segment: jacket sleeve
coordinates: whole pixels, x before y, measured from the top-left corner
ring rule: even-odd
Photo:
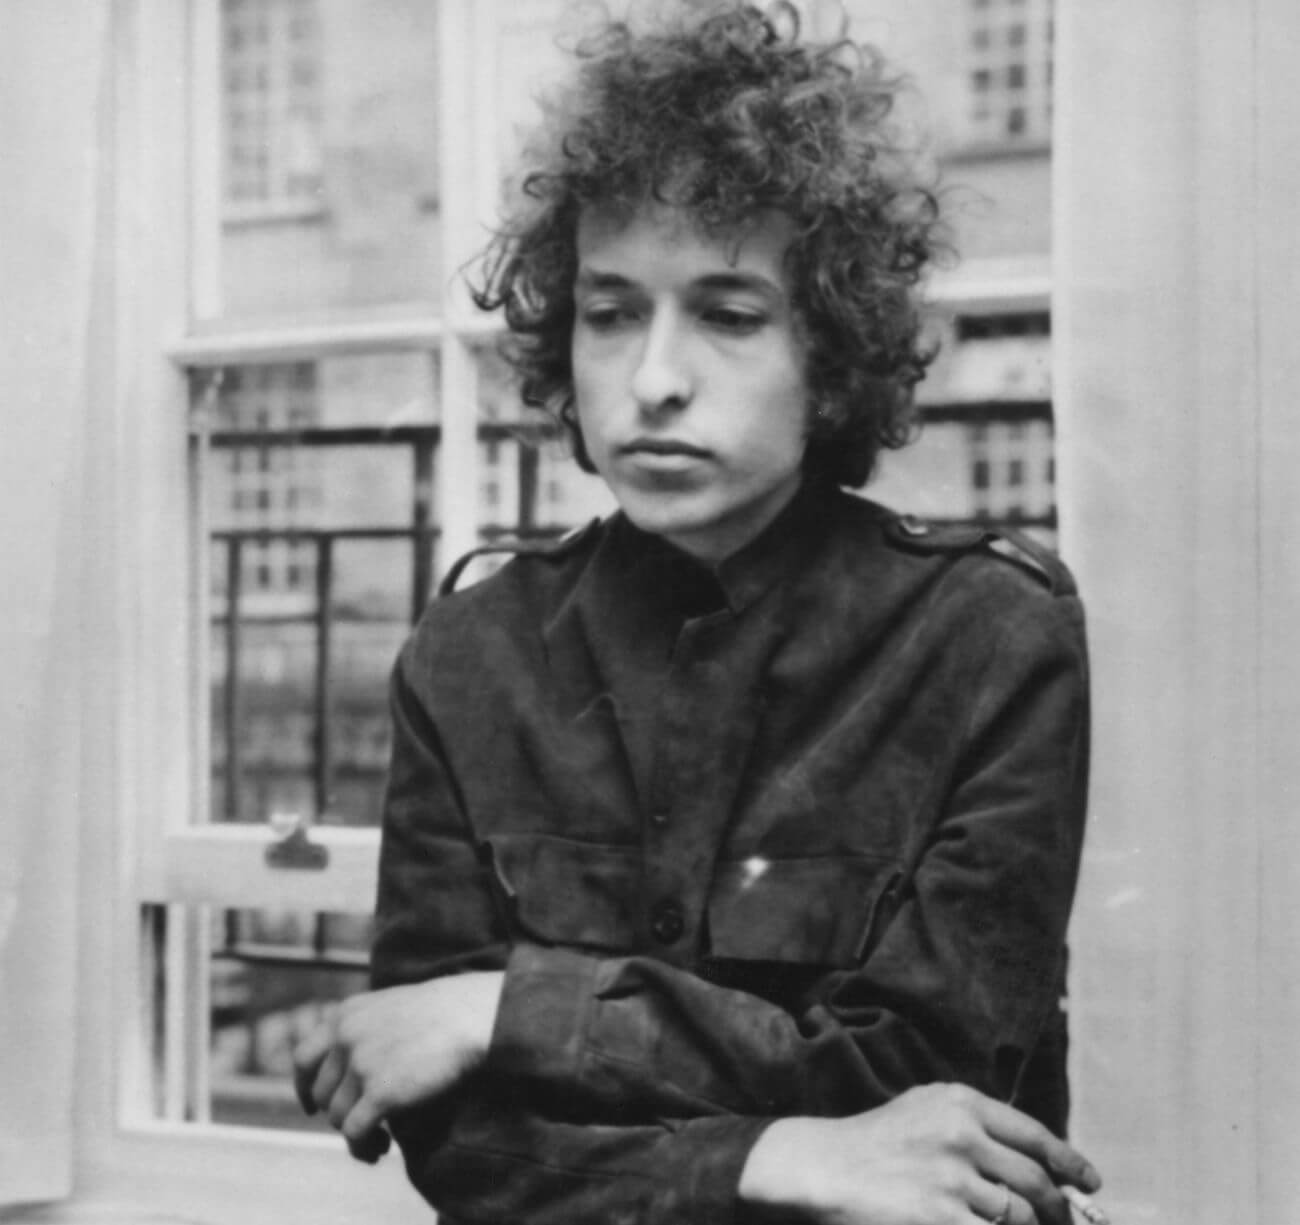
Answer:
[[[648,1123],[595,1121],[556,1102],[552,1111],[531,1102],[521,1102],[517,1088],[488,1076],[468,1087],[452,1117],[434,1117],[436,1106],[414,1111],[389,1122],[403,1152],[409,1179],[448,1224],[523,1222],[535,1225],[732,1225],[744,1219],[735,1193],[747,1155],[769,1119],[722,1116],[684,1120],[666,1119]]]

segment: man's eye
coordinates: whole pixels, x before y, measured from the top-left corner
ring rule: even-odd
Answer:
[[[630,307],[614,304],[593,304],[583,308],[580,315],[583,324],[594,331],[607,331],[632,322],[635,318],[635,313]]]
[[[764,315],[751,309],[726,306],[716,306],[708,309],[703,313],[703,318],[706,323],[724,332],[735,335],[747,335],[757,331],[765,325],[766,319]]]

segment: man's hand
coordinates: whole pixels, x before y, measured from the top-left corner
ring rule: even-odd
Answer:
[[[387,1151],[390,1141],[383,1122],[391,1112],[432,1099],[453,1087],[482,1063],[488,1051],[504,978],[501,972],[474,972],[357,995],[338,1004],[294,1049],[295,1089],[306,1113],[326,1112],[332,1125],[342,1133],[354,1158],[373,1163]]]
[[[976,1225],[993,1221],[1008,1225],[1070,1225],[1071,1215],[1059,1185],[1070,1184],[1088,1193],[1097,1189],[1101,1179],[1082,1155],[1021,1112],[960,1085],[931,1085],[908,1091],[883,1107],[845,1119],[799,1118],[777,1120],[760,1136],[744,1168],[739,1188],[741,1199],[758,1208],[769,1206],[824,1225]]]

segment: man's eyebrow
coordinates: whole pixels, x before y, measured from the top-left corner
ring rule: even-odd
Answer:
[[[575,289],[590,291],[604,289],[626,289],[635,287],[637,283],[621,274],[585,267],[579,269],[575,281]]]
[[[783,298],[786,294],[784,288],[763,274],[735,271],[719,271],[700,276],[690,283],[690,288],[714,291],[744,291],[757,292],[773,298]],[[586,291],[605,289],[630,289],[639,287],[639,283],[621,274],[587,267],[579,268],[575,281],[575,289]]]
[[[735,271],[709,273],[697,279],[694,284],[704,289],[719,291],[747,291],[756,292],[775,298],[782,298],[786,295],[783,287],[768,277],[758,273]]]

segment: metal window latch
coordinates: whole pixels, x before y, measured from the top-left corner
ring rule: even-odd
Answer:
[[[309,819],[300,813],[273,812],[269,818],[269,823],[276,838],[266,849],[265,860],[269,867],[292,870],[320,870],[327,866],[329,858],[328,848],[309,839],[308,832],[310,825]]]

